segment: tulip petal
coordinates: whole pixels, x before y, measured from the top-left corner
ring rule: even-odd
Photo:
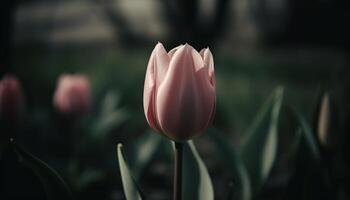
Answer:
[[[180,45],[174,48],[168,52],[169,57],[172,58],[174,54],[177,50],[183,46],[184,45]]]
[[[156,82],[157,88],[158,88],[162,81],[165,76],[166,72],[167,72],[170,60],[170,58],[167,52],[164,47],[161,43],[158,43],[155,48],[154,51],[155,58],[154,59],[154,71],[156,75],[155,84]]]
[[[193,131],[191,126],[193,126],[194,112],[187,112],[191,111],[191,107],[196,105],[195,93],[196,93],[194,77],[194,71],[192,64],[191,58],[188,54],[189,48],[187,44],[176,51],[171,60],[168,71],[163,83],[159,87],[157,95],[157,114],[159,118],[159,124],[163,132],[171,138],[175,140],[184,137]]]
[[[144,88],[144,109],[147,121],[152,128],[161,133],[157,120],[156,111],[155,104],[156,106],[155,99],[156,90],[162,81],[167,71],[169,65],[170,59],[164,47],[161,43],[158,43],[154,49],[151,55],[148,65],[146,73]]]
[[[212,121],[215,113],[216,100],[215,93],[215,87],[212,86],[208,80],[208,77],[207,68],[202,68],[200,71],[196,72],[197,90],[199,98],[201,102],[198,103],[200,107],[197,119],[197,124],[196,129],[201,130],[206,129]]]
[[[154,63],[155,65],[155,60],[154,62],[155,56],[155,51],[153,51],[149,60],[145,78],[144,89],[143,97],[144,109],[145,115],[148,122],[151,127],[152,128],[159,132],[161,132],[157,125],[154,109],[155,103],[155,71],[154,73],[155,68]]]
[[[202,98],[205,102],[202,104],[208,106],[201,108],[204,110],[205,116],[211,116],[207,119],[203,119],[203,120],[207,120],[203,128],[205,128],[209,126],[212,122],[214,118],[216,109],[216,100],[215,93],[216,95],[215,86],[215,79],[214,66],[213,57],[211,52],[208,48],[200,50],[200,54],[205,64],[205,70],[204,70],[197,72],[197,78],[199,82],[199,86],[203,88],[199,89],[202,93]],[[207,105],[212,105],[212,107],[211,107]]]
[[[204,53],[206,49],[204,47],[202,50],[201,48],[200,54],[203,60],[204,60]]]
[[[210,85],[207,78],[208,74],[204,65],[203,60],[199,53],[192,47],[186,44],[178,49],[173,56],[170,62],[169,68],[163,82],[159,87],[157,95],[157,113],[159,124],[163,132],[169,137],[175,140],[180,140],[187,139],[196,135],[202,130],[203,126],[207,124],[211,115],[213,103],[215,98],[215,94],[213,89]]]
[[[196,81],[196,87],[198,98],[197,105],[198,103],[199,108],[196,113],[197,113],[195,130],[200,131],[206,129],[211,122],[215,112],[215,87],[211,84],[209,75],[208,71],[210,71],[210,66],[204,61],[209,60],[210,62],[210,54],[212,59],[211,53],[208,48],[203,52],[204,60],[200,53],[192,49],[192,54],[193,60],[197,60],[197,61],[201,60],[202,62],[193,63],[196,70],[196,75],[195,73]],[[213,61],[211,68],[214,69]],[[211,74],[213,76],[215,75]]]
[[[208,69],[208,73],[210,82],[214,88],[216,84],[214,68],[214,63],[213,56],[209,48],[206,49],[202,49],[200,54],[201,54],[202,57],[204,62]]]
[[[204,49],[199,53],[191,46],[187,44],[178,46],[167,53],[162,44],[158,42],[152,53],[148,65],[145,79],[144,94],[144,109],[147,121],[151,127],[158,132],[162,133],[166,136],[175,141],[182,141],[190,139],[196,136],[207,127],[212,122],[215,111],[216,100],[215,93],[215,83],[214,64],[212,55],[209,49]]]

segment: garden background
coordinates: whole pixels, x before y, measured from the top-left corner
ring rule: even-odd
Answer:
[[[168,51],[179,44],[189,43],[198,50],[209,46],[214,56],[217,91],[217,110],[213,125],[230,144],[233,149],[239,146],[247,131],[265,103],[277,87],[283,87],[283,101],[278,124],[278,147],[277,156],[268,178],[260,192],[254,196],[258,199],[288,199],[288,188],[295,166],[291,148],[298,125],[290,114],[289,107],[299,112],[316,132],[315,126],[320,98],[324,92],[329,92],[334,100],[340,131],[347,132],[350,120],[350,90],[349,67],[350,33],[348,28],[349,20],[349,3],[345,0],[326,1],[322,0],[194,0],[187,1],[126,0],[3,0],[0,4],[1,15],[0,62],[1,76],[7,73],[15,74],[21,82],[25,97],[25,112],[19,128],[17,143],[29,152],[47,163],[59,173],[72,189],[77,199],[124,199],[116,154],[116,143],[123,143],[131,166],[136,166],[134,162],[138,149],[142,147],[152,152],[152,144],[145,144],[150,131],[144,115],[142,98],[144,78],[149,57],[155,45],[160,40]],[[53,108],[53,96],[58,78],[61,73],[82,73],[87,75],[92,83],[93,105],[90,113],[76,121],[65,118]],[[133,169],[145,193],[150,195],[149,199],[169,199],[171,195],[172,156],[165,153],[159,152],[147,158],[147,165]],[[235,182],[230,173],[230,168],[225,165],[206,132],[194,141],[213,181],[216,199],[224,199],[229,195],[231,187],[235,187]],[[35,190],[36,185],[20,181],[12,191],[16,192]],[[76,157],[71,158],[71,152],[68,146],[74,146]],[[343,168],[335,171],[349,171],[345,163]],[[349,141],[349,136],[345,134],[343,141]],[[71,135],[78,138],[72,140]],[[349,180],[348,174],[344,179]]]

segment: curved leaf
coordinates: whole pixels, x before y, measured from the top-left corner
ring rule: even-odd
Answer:
[[[302,135],[301,135],[304,140],[314,159],[319,160],[320,158],[320,151],[315,137],[315,133],[314,135],[311,127],[306,120],[301,114],[296,111],[292,109],[292,111],[296,118],[299,124]]]
[[[19,162],[29,167],[36,175],[39,179],[43,186],[46,193],[47,198],[50,200],[69,200],[73,199],[70,191],[67,185],[57,172],[44,162],[24,150],[17,145],[13,144],[16,152],[19,157]]]
[[[88,168],[81,172],[77,181],[77,186],[78,190],[83,190],[84,188],[88,188],[90,185],[99,181],[103,180],[103,177],[104,179],[106,175],[104,171],[100,170]]]
[[[214,200],[214,191],[210,177],[207,169],[204,163],[200,157],[192,141],[188,142],[183,144],[183,172],[182,176],[183,176],[182,182],[183,190],[182,188],[183,193],[182,194],[183,200]]]
[[[254,121],[252,126],[245,139],[241,148],[241,156],[248,170],[251,180],[253,190],[256,191],[260,188],[265,181],[269,174],[274,163],[276,157],[278,137],[277,126],[278,128],[278,120],[282,103],[283,95],[283,88],[277,88],[273,93],[272,97],[269,99],[258,115]]]
[[[122,108],[118,107],[120,100],[120,96],[119,94],[115,92],[109,91],[102,100],[101,102],[100,109],[98,115],[92,124],[92,130],[90,134],[91,134],[92,139],[97,140],[102,140],[106,138],[111,132],[112,129],[117,127],[121,125],[126,121],[128,120],[130,116],[128,111],[126,108]]]
[[[239,193],[239,199],[244,200],[251,200],[251,187],[250,178],[246,168],[245,167],[241,158],[238,154],[235,149],[231,147],[230,143],[226,140],[218,130],[214,128],[210,128],[208,132],[211,139],[216,147],[216,148],[223,160],[231,170],[233,177],[234,186],[231,186],[230,193]],[[237,196],[231,195],[227,199],[233,200]]]
[[[130,172],[129,168],[126,163],[122,152],[122,144],[118,144],[117,149],[117,151],[119,166],[122,182],[123,187],[125,196],[127,200],[142,200],[142,195],[139,191],[139,188],[136,183]]]
[[[133,157],[134,157],[132,164],[133,167],[131,168],[133,173],[136,180],[138,180],[140,175],[144,169],[151,161],[153,159],[157,152],[160,148],[161,144],[165,141],[164,137],[160,136],[159,134],[155,133],[152,131],[148,131],[133,144],[134,148],[133,148],[135,152]]]

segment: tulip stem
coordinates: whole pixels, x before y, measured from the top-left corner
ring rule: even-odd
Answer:
[[[174,178],[174,187],[173,200],[181,200],[182,198],[182,174],[183,150],[183,144],[180,142],[175,142],[175,159]]]

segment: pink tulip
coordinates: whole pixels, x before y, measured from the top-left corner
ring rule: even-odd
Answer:
[[[0,118],[12,121],[16,121],[18,117],[18,116],[22,110],[24,105],[22,89],[20,83],[15,76],[9,75],[5,75],[1,81],[0,82]]]
[[[88,79],[85,75],[72,75],[64,74],[59,77],[57,84],[57,87],[54,96],[54,105],[58,111],[67,114],[82,114],[87,112],[90,110],[91,102],[91,98],[90,83]]]
[[[187,44],[178,46],[167,53],[162,44],[158,42],[152,53],[148,65],[145,79],[144,90],[144,111],[148,122],[151,128],[175,141],[180,142],[190,139],[198,135],[210,125],[213,119],[215,112],[216,101],[214,65],[213,57],[209,49],[202,49],[199,54],[192,46]]]

